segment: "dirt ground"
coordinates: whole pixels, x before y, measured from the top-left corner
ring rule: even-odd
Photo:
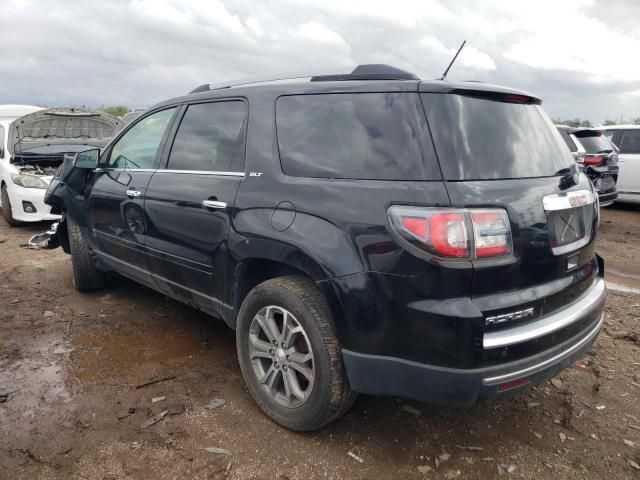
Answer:
[[[391,398],[360,397],[349,415],[319,432],[298,435],[273,424],[257,409],[244,386],[236,358],[233,334],[224,324],[125,279],[114,276],[105,290],[84,295],[72,288],[70,258],[61,251],[20,250],[19,245],[48,226],[43,224],[11,229],[0,223],[0,478],[12,479],[251,479],[326,479],[443,478],[607,479],[640,478],[640,248],[640,208],[616,207],[604,209],[597,247],[611,272],[605,328],[587,357],[557,378],[512,399],[465,409],[437,407]],[[150,418],[167,411],[166,417],[144,429]],[[223,407],[205,408],[212,399],[224,399]],[[211,447],[229,450],[220,454],[205,450]]]

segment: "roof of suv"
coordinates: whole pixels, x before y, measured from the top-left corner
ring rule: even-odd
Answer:
[[[453,82],[445,80],[431,80],[423,81],[413,74],[397,68],[386,65],[360,65],[350,73],[325,75],[293,75],[276,78],[250,79],[218,84],[205,84],[198,87],[185,96],[177,97],[160,103],[149,110],[162,106],[197,99],[236,97],[247,95],[255,95],[261,92],[275,96],[290,94],[369,92],[405,92],[458,93],[463,92],[494,93],[527,97],[535,103],[542,103],[539,98],[524,91],[474,81],[462,82]]]

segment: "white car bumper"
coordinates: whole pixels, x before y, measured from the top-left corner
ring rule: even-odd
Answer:
[[[14,184],[9,186],[7,191],[12,208],[12,215],[15,220],[26,222],[34,222],[56,220],[60,219],[61,215],[55,215],[50,213],[51,207],[44,203],[45,189],[25,188]],[[25,209],[29,204],[36,209],[34,213],[28,213]]]

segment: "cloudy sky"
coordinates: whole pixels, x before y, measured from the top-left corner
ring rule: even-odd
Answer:
[[[438,78],[463,39],[469,42],[448,77],[455,80],[478,80],[525,89],[541,96],[551,116],[588,118],[597,122],[612,118],[640,116],[640,2],[633,0],[469,0],[452,2],[439,0],[87,0],[2,0],[0,51],[0,104],[14,103],[93,106],[122,104],[132,107],[142,107],[182,94],[203,83],[292,72],[315,72],[366,63],[388,63],[416,72],[422,79]]]

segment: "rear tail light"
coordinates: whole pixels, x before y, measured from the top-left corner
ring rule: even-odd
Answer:
[[[510,255],[512,251],[512,240],[509,221],[506,211],[499,209],[445,209],[393,206],[388,209],[389,220],[394,229],[402,238],[411,245],[438,257],[454,259],[467,259],[499,257]]]
[[[596,166],[600,166],[603,162],[606,156],[602,155],[587,155],[584,157],[583,164],[585,165]]]

